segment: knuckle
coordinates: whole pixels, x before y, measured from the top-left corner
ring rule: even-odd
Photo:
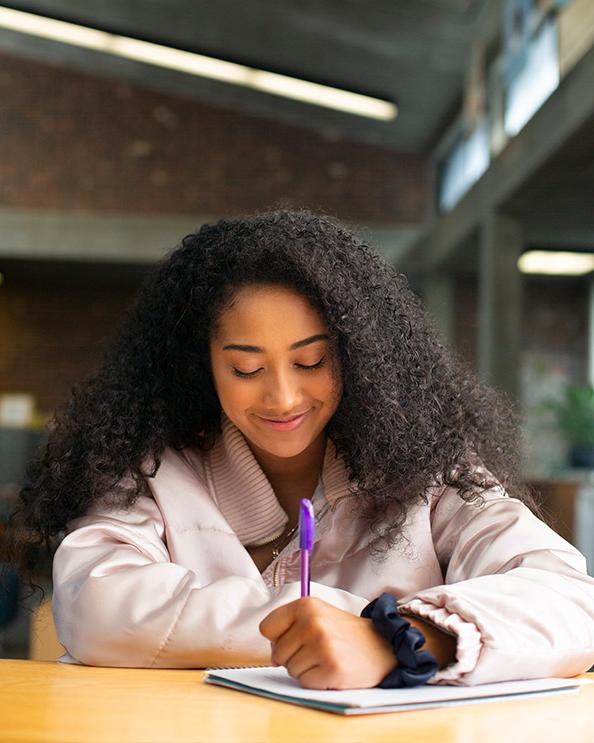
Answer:
[[[307,618],[305,624],[305,628],[311,637],[321,639],[326,636],[326,629],[322,620],[318,615],[312,615]]]
[[[318,637],[317,642],[318,652],[325,658],[327,662],[336,662],[336,656],[332,639],[329,635],[324,632]]]

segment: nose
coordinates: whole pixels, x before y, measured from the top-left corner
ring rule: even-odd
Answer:
[[[266,411],[273,415],[281,417],[291,415],[294,411],[299,410],[303,396],[300,381],[288,370],[281,369],[270,375],[266,382],[263,402]]]

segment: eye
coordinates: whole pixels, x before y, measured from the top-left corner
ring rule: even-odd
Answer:
[[[253,377],[257,374],[260,369],[258,369],[252,372],[243,372],[233,367],[232,372],[233,374],[241,378],[248,378]]]
[[[323,367],[325,363],[325,357],[322,357],[319,361],[312,365],[295,364],[296,367],[302,370],[307,371],[314,370]],[[233,366],[232,373],[236,376],[243,378],[253,378],[261,369],[257,369],[251,372],[243,372]]]
[[[312,365],[308,365],[296,364],[297,367],[304,370],[312,370],[320,368],[325,365],[325,357],[322,357],[318,362]]]

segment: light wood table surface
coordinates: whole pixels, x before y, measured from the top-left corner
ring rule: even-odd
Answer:
[[[505,740],[526,743],[586,743],[594,740],[594,683],[573,694],[421,711],[382,714],[351,718],[274,701],[235,691],[203,684],[203,671],[92,668],[37,661],[0,660],[0,741],[55,741],[61,743],[86,743],[90,741],[161,743],[188,741],[259,743],[278,742],[371,743],[375,741],[406,743],[500,743]]]

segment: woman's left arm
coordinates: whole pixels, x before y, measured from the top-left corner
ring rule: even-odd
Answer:
[[[415,615],[457,636],[457,661],[438,672],[431,681],[464,685],[550,676],[572,676],[585,671],[594,663],[594,579],[586,574],[585,559],[576,549],[533,515],[525,505],[497,488],[486,492],[482,506],[463,501],[454,489],[447,489],[437,501],[432,514],[432,532],[436,552],[444,570],[445,584],[426,589],[401,601],[402,612]]]

